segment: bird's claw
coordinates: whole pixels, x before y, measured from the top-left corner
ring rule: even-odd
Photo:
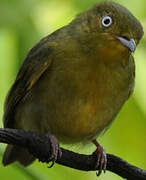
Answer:
[[[59,156],[60,159],[62,155],[62,152],[60,148],[59,143],[55,136],[54,137],[51,133],[50,135],[48,132],[46,136],[50,139],[51,145],[51,155],[49,159],[51,162],[52,160],[52,164],[48,167],[51,168],[53,166]]]
[[[98,145],[98,147],[94,153],[92,154],[96,155],[97,159],[95,167],[96,170],[98,167],[99,170],[97,174],[96,172],[97,177],[98,175],[99,177],[103,170],[104,174],[106,171],[107,160],[107,156],[105,151],[103,147],[100,145]]]

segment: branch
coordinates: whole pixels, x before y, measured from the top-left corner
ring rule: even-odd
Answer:
[[[28,131],[20,130],[16,129],[0,128],[0,142],[10,144],[16,145],[27,148],[29,152],[33,154],[33,156],[39,159],[39,161],[48,163],[50,161],[49,158],[51,154],[51,145],[49,140],[47,137],[37,133],[33,131]],[[146,180],[146,170],[144,170],[132,165],[129,163],[116,156],[111,154],[107,154],[107,170],[117,174],[118,175],[129,180]],[[95,167],[94,166],[96,161],[96,157],[93,155],[85,155],[72,152],[73,151],[66,150],[62,148],[62,157],[59,159],[57,159],[56,163],[69,167],[80,170],[87,171],[96,171]]]

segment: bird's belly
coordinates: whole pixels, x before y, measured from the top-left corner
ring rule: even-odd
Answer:
[[[19,114],[22,118],[20,128],[27,129],[35,130],[39,132],[44,133],[49,132],[55,135],[61,142],[66,143],[75,143],[82,142],[90,140],[95,137],[105,129],[111,122],[115,117],[128,97],[129,91],[132,86],[134,78],[119,79],[117,73],[112,75],[110,71],[104,76],[99,76],[99,72],[96,78],[92,73],[82,77],[81,74],[74,73],[77,75],[75,76],[71,75],[67,77],[62,75],[62,74],[56,78],[55,74],[50,80],[48,86],[43,81],[39,84],[30,92],[30,97],[32,93],[33,96],[25,101],[22,105],[24,107],[23,114],[18,112],[18,117],[15,119],[20,119]],[[46,78],[50,79],[46,75],[45,79]],[[46,79],[43,80],[46,82]],[[42,93],[42,89],[44,90]],[[31,101],[28,103],[26,102]]]
[[[65,108],[65,103],[63,108],[57,110],[62,113],[57,114],[51,126],[50,121],[48,123],[50,126],[50,131],[57,136],[57,138],[61,141],[65,143],[82,142],[90,140],[93,138],[97,137],[105,128],[109,126],[109,125],[112,121],[119,111],[124,102],[125,102],[126,98],[124,96],[121,100],[121,97],[113,97],[110,98],[105,96],[106,97],[98,97],[89,101],[85,102],[79,102],[74,104],[73,106],[71,102],[67,103]],[[70,104],[70,108],[69,105],[67,104]],[[116,98],[115,102],[114,100]]]
[[[112,88],[108,82],[104,82],[102,86],[100,82],[97,84],[94,80],[93,83],[90,79],[90,81],[86,81],[79,87],[79,91],[74,91],[72,87],[70,92],[70,90],[66,91],[64,87],[64,92],[61,99],[60,95],[60,101],[58,100],[59,98],[56,93],[56,102],[54,106],[52,106],[51,112],[48,116],[45,128],[48,127],[47,131],[51,131],[51,133],[55,134],[59,140],[65,143],[74,143],[82,141],[86,141],[90,140],[94,138],[106,128],[111,122],[115,117],[120,110],[125,101],[127,100],[129,88],[126,84],[125,88],[118,87],[113,81]],[[103,81],[102,77],[100,81]],[[52,121],[49,121],[51,117]],[[50,106],[47,108],[51,108]]]
[[[127,93],[122,93],[124,94],[119,93],[119,97],[112,94],[107,94],[103,92],[102,96],[98,89],[98,94],[92,96],[79,98],[74,96],[74,99],[70,98],[67,98],[59,101],[56,96],[56,101],[52,100],[47,101],[39,101],[35,99],[35,101],[31,101],[31,104],[27,105],[24,105],[25,110],[22,112],[26,114],[19,113],[17,119],[21,120],[19,116],[22,116],[21,123],[23,124],[17,123],[21,126],[17,127],[18,128],[28,129],[37,131],[44,134],[49,132],[55,135],[61,142],[69,144],[88,141],[100,134],[112,121],[116,115],[119,111],[126,99]]]

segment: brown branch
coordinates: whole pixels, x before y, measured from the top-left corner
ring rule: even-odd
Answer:
[[[44,136],[32,131],[28,131],[12,129],[4,129],[0,128],[0,142],[9,144],[18,145],[22,147],[24,147],[28,149],[30,153],[32,153],[35,157],[39,159],[39,161],[48,163],[50,160],[49,161],[50,153],[50,148],[51,148],[49,139],[45,136]],[[129,180],[146,180],[146,170],[144,170],[132,165],[127,162],[116,156],[111,154],[107,154],[108,163],[107,164],[107,170],[117,174],[118,175]],[[95,163],[96,159],[94,155],[86,155],[75,153],[71,151],[66,150],[62,148],[62,157],[59,159],[57,159],[56,163],[69,167],[80,170],[87,171],[95,171],[98,170],[94,168]]]

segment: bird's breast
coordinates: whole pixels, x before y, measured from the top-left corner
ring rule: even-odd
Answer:
[[[56,117],[54,121],[56,125],[52,124],[52,133],[56,134],[62,141],[67,143],[77,142],[90,139],[96,136],[108,126],[120,110],[125,101],[127,100],[129,92],[132,86],[134,79],[131,75],[132,69],[126,69],[119,65],[110,67],[105,64],[98,64],[98,67],[91,70],[85,71],[72,71],[66,72],[59,76],[57,81],[60,82],[60,87],[58,87],[58,91],[56,93],[56,99],[61,99],[56,101],[55,105],[56,111]]]
[[[97,63],[98,66],[86,66],[86,64],[80,68],[80,65],[77,63],[73,63],[69,66],[65,64],[70,62],[67,61],[57,67],[53,65],[55,69],[48,69],[41,78],[38,83],[34,87],[30,93],[31,98],[28,97],[27,101],[24,101],[28,104],[22,105],[26,111],[25,116],[20,113],[24,118],[26,128],[29,129],[30,125],[30,122],[35,122],[35,129],[38,129],[39,132],[44,133],[49,132],[53,134],[61,141],[65,143],[73,143],[90,140],[95,137],[105,129],[111,122],[115,117],[128,97],[129,93],[133,87],[134,78],[132,75],[134,70],[133,65],[127,66],[126,68],[119,64],[109,66],[103,63]],[[67,67],[65,70],[65,66]]]

